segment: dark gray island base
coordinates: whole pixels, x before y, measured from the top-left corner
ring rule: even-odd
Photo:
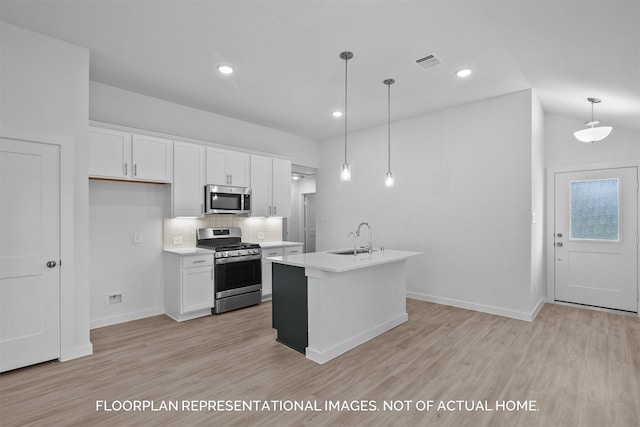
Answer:
[[[277,330],[277,341],[305,355],[308,344],[308,322],[307,299],[307,280],[304,267],[297,267],[273,263],[272,268],[273,285],[272,296],[272,327]]]
[[[273,286],[272,303],[272,325],[277,331],[277,341],[298,351],[314,362],[322,364],[379,335],[407,321],[406,304],[407,258],[422,254],[418,252],[389,250],[370,253],[340,255],[341,252],[319,252],[271,257]]]

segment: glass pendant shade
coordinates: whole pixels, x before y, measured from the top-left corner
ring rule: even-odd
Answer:
[[[575,138],[582,142],[590,142],[592,143],[597,142],[605,138],[609,135],[612,130],[612,126],[601,126],[599,127],[590,127],[580,130],[574,132]]]
[[[584,124],[588,127],[574,132],[574,137],[581,142],[595,143],[607,137],[612,130],[612,126],[600,126],[596,127],[601,121],[594,119],[594,104],[602,102],[600,99],[590,97],[586,99],[591,103],[591,119]]]
[[[350,165],[345,163],[342,166],[340,178],[341,181],[351,181],[351,169]]]
[[[387,172],[385,180],[385,186],[388,187],[393,187],[394,185],[394,179],[391,172]]]

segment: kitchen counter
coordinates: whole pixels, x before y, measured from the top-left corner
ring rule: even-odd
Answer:
[[[356,255],[341,255],[328,252],[319,252],[271,257],[273,280],[273,302],[272,306],[273,326],[277,331],[277,341],[282,343],[304,354],[309,359],[322,364],[379,335],[407,321],[406,302],[407,260],[423,253],[410,251],[386,250]]]
[[[167,252],[183,256],[187,256],[205,254],[211,254],[215,252],[209,249],[193,247],[188,248],[182,248],[164,249],[165,252]]]
[[[268,258],[273,262],[282,264],[336,273],[371,267],[377,265],[405,260],[411,257],[423,254],[419,252],[392,250],[383,250],[385,251],[374,250],[373,254],[365,253],[355,255],[341,255],[333,253],[338,251],[331,251],[307,253],[272,257]],[[350,249],[344,249],[345,252]]]
[[[286,247],[303,246],[304,244],[300,242],[283,241],[279,241],[265,242],[260,241],[258,242],[254,242],[252,243],[257,243],[264,249]]]

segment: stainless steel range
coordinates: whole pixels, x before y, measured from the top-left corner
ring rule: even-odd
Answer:
[[[214,279],[215,305],[212,311],[216,314],[260,303],[262,294],[262,281],[261,266],[262,252],[260,246],[254,243],[245,243],[241,241],[241,229],[236,227],[229,228],[205,228],[197,229],[197,247],[210,249],[215,251],[214,258]]]

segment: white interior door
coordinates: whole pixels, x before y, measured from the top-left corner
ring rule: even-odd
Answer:
[[[315,252],[316,240],[316,193],[304,194],[304,228],[305,234],[304,238],[305,248],[305,252]]]
[[[59,146],[10,140],[2,138],[0,142],[0,372],[59,358],[60,350],[59,200]]]
[[[554,234],[555,300],[634,312],[638,312],[638,173],[635,167],[555,173],[555,227]]]

